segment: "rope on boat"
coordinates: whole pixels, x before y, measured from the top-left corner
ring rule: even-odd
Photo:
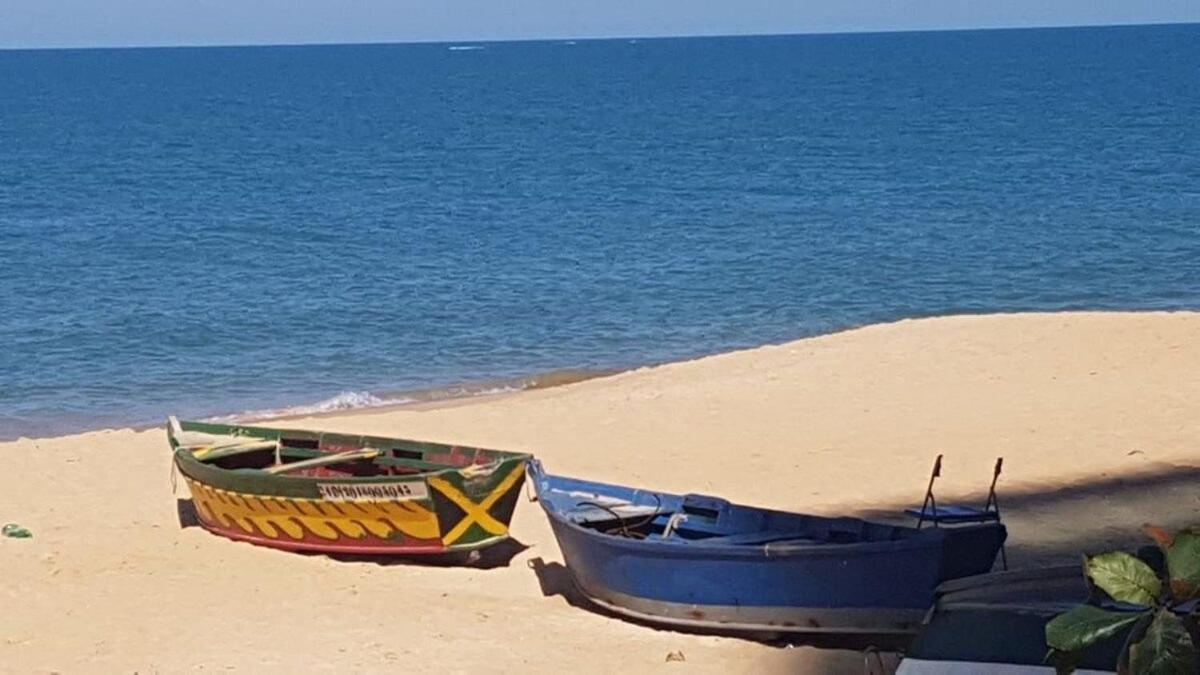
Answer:
[[[681,511],[671,515],[664,528],[662,535],[663,538],[668,538],[677,528],[680,523],[686,521],[687,515]]]
[[[601,509],[614,517],[618,523],[620,534],[628,538],[641,539],[647,536],[641,533],[636,533],[639,536],[634,536],[635,533],[629,530],[625,521],[626,519],[618,514],[614,509],[596,502],[588,501],[577,502],[577,506],[589,506]],[[613,530],[605,530],[604,534],[613,534]]]
[[[618,533],[622,536],[633,539],[644,539],[649,535],[636,530],[649,524],[660,515],[661,503],[661,497],[656,493],[652,493],[656,500],[655,510],[640,522],[636,523],[631,530],[628,522],[629,518],[622,516],[608,506],[592,501],[580,501],[575,504],[579,506],[591,506],[607,512],[614,517],[618,524],[617,530],[601,530],[606,534],[614,535]]]

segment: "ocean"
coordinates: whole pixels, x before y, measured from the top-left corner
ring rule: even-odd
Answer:
[[[320,410],[404,400],[413,391],[523,387],[521,378],[564,369],[610,369],[680,359],[906,317],[1020,310],[1200,308],[1200,25],[1183,26],[516,43],[24,51],[0,52],[0,438],[49,435],[109,426],[154,424],[170,413],[190,417],[291,409]]]

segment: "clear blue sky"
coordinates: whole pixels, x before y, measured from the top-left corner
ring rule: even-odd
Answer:
[[[424,41],[586,37],[828,32],[1141,23],[1200,22],[1200,0],[588,0],[1,0],[0,5],[0,47],[172,45]]]

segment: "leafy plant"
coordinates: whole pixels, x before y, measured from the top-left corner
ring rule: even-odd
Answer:
[[[1051,650],[1048,659],[1062,673],[1072,672],[1082,650],[1090,645],[1112,638],[1129,630],[1116,667],[1119,673],[1135,675],[1191,675],[1200,671],[1197,643],[1200,624],[1200,551],[1200,527],[1187,528],[1173,536],[1160,527],[1148,525],[1144,529],[1157,544],[1163,559],[1158,572],[1144,560],[1124,552],[1112,552],[1084,558],[1084,573],[1091,586],[1104,592],[1114,603],[1083,604],[1055,617],[1045,626],[1046,641]]]

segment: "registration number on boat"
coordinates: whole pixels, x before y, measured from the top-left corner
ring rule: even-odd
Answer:
[[[350,484],[342,483],[318,484],[319,493],[323,499],[336,502],[366,502],[419,500],[426,499],[428,495],[426,486],[423,481],[400,483],[364,483]]]

